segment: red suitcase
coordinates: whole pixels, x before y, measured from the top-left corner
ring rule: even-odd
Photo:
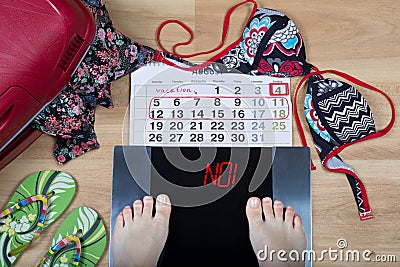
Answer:
[[[12,160],[40,136],[40,132],[27,127],[31,121],[63,88],[67,84],[79,63],[84,56],[95,36],[96,26],[92,15],[79,0],[8,0],[0,2],[0,170]]]

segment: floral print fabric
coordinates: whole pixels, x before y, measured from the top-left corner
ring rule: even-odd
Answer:
[[[277,11],[263,8],[259,8],[250,22],[245,28],[243,33],[242,40],[237,46],[216,62],[224,66],[219,68],[224,72],[236,72],[254,75],[267,75],[277,77],[286,77],[303,76],[311,71],[312,65],[306,62],[306,55],[302,37],[293,21],[283,14]]]
[[[155,54],[153,49],[134,42],[114,28],[103,1],[95,0],[82,1],[92,13],[96,21],[97,31],[95,38],[87,54],[79,66],[68,84],[62,91],[33,121],[32,127],[58,138],[53,152],[56,159],[60,164],[64,163],[86,152],[99,147],[96,134],[94,130],[95,116],[95,109],[97,104],[107,108],[113,108],[110,87],[110,83],[115,80],[136,70],[151,60]]]

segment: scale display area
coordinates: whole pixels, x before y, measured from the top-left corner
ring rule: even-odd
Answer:
[[[163,252],[158,263],[159,266],[259,266],[250,243],[248,226],[245,210],[246,203],[249,197],[256,196],[261,198],[266,196],[281,200],[285,206],[291,205],[302,218],[307,239],[307,250],[311,249],[311,193],[310,170],[310,148],[290,147],[160,147],[136,146],[117,146],[114,152],[111,227],[113,230],[116,217],[123,208],[137,199],[141,199],[146,195],[156,196],[161,193],[169,194],[172,204],[169,235]],[[306,262],[305,266],[311,266],[311,262]]]

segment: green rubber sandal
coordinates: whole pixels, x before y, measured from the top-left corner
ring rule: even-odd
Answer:
[[[61,216],[72,200],[76,187],[74,179],[69,175],[63,172],[51,170],[34,172],[22,182],[5,207],[4,211],[0,213],[0,266],[11,266],[17,259],[25,248],[40,236],[41,232],[57,219]]]
[[[52,246],[48,252],[43,257],[38,266],[43,266],[47,267],[52,266],[81,266],[90,267],[95,266],[103,254],[106,247],[107,239],[106,230],[102,220],[97,213],[93,209],[85,207],[80,207],[73,210],[66,218],[60,226],[52,241]]]

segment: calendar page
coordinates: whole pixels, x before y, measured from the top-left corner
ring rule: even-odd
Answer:
[[[252,76],[241,74],[224,74],[216,73],[209,69],[191,72],[181,70],[159,63],[151,63],[138,70],[131,75],[131,89],[130,112],[129,145],[160,146],[255,146],[259,147],[272,146],[292,146],[292,107],[290,97],[290,78],[276,78],[264,76]]]

